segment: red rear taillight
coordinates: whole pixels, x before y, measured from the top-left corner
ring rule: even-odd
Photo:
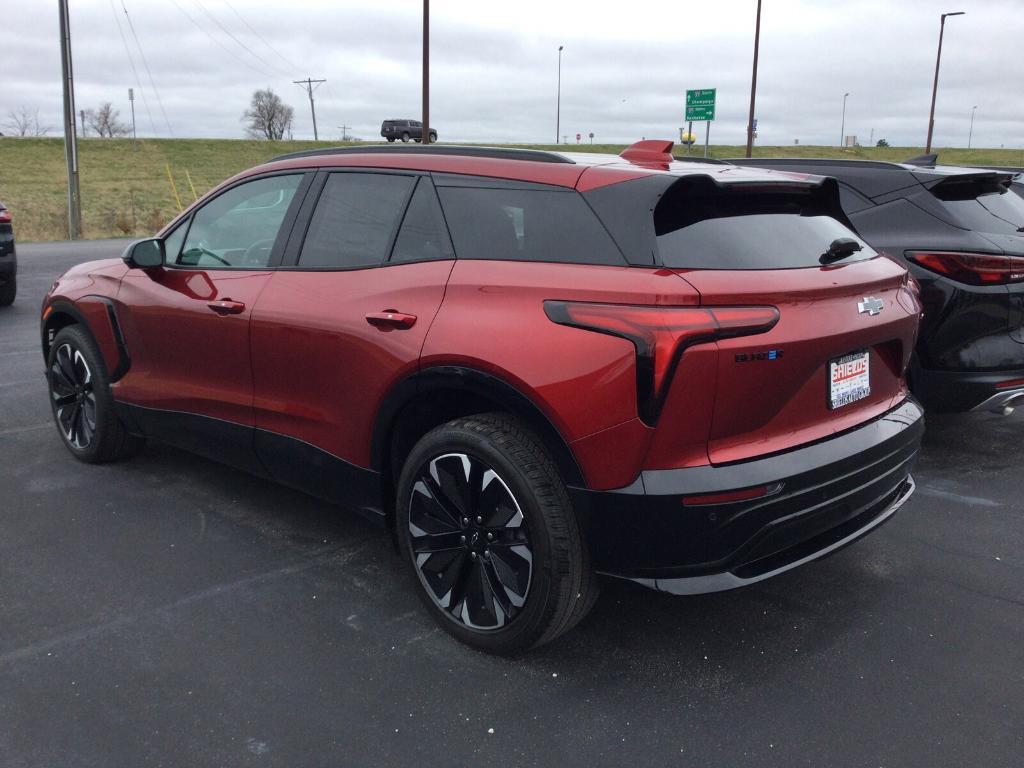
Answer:
[[[905,254],[911,262],[960,282],[979,286],[1008,284],[1024,281],[1024,257],[1004,256],[988,254],[973,254],[953,252],[912,252]]]
[[[688,346],[724,338],[757,334],[769,331],[778,321],[780,312],[774,307],[696,307],[640,306],[559,301],[544,301],[545,312],[552,321],[559,324],[620,337],[631,341],[636,347],[638,400],[642,418],[650,424],[656,420],[667,383],[683,350]]]
[[[12,219],[11,215],[8,210],[4,209],[0,209],[0,223],[11,223]]]
[[[780,492],[783,487],[783,483],[779,482],[771,484],[742,489],[721,492],[688,496],[683,497],[682,504],[689,506],[699,506],[725,504],[743,501],[748,501],[772,496]]]

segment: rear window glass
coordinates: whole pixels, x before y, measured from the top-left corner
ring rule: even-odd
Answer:
[[[841,261],[845,263],[873,257],[876,253],[841,222],[822,209],[823,202],[817,194],[755,193],[742,190],[719,192],[706,189],[690,194],[667,194],[655,210],[655,227],[659,252],[664,266],[675,268],[742,270],[803,268],[820,266],[819,258],[836,239],[853,237],[863,249]]]
[[[438,191],[458,258],[623,265],[625,260],[593,212],[576,191],[500,188],[440,187]]]
[[[976,231],[1004,234],[1015,234],[1024,232],[1024,199],[1009,191],[987,193],[965,199],[945,199],[942,205],[953,213],[956,223]]]

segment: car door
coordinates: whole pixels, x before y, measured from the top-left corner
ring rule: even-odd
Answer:
[[[240,181],[204,204],[165,237],[165,266],[157,269],[130,269],[122,282],[118,297],[120,316],[131,361],[129,371],[116,386],[116,398],[127,406],[144,431],[227,462],[250,467],[253,395],[249,332],[252,309],[281,255],[289,225],[312,175],[293,172]]]
[[[368,472],[373,426],[380,402],[391,387],[416,370],[425,335],[441,303],[455,258],[431,180],[427,175],[351,169],[323,174],[311,191],[279,270],[271,277],[258,302],[251,322],[257,453],[277,479],[365,511],[380,511],[372,472]]]

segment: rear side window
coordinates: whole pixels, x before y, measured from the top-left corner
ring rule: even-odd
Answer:
[[[445,225],[435,191],[429,179],[424,177],[420,179],[407,210],[391,255],[391,262],[406,262],[430,260],[445,260],[454,258],[454,253]]]
[[[579,194],[571,190],[462,187],[439,187],[438,192],[457,255],[461,259],[478,259],[623,265],[625,260],[593,212]]]
[[[943,202],[943,207],[951,212],[955,223],[976,231],[1003,234],[1018,234],[1024,232],[1024,199],[1000,184],[994,178],[980,181],[945,182],[933,188],[932,193]]]
[[[655,210],[655,226],[658,249],[664,266],[677,268],[736,270],[777,269],[820,267],[819,257],[839,238],[854,238],[861,244],[862,250],[842,261],[846,263],[873,257],[877,254],[846,226],[831,215],[825,200],[815,191],[756,191],[739,188],[725,191],[698,183],[693,185],[675,185],[663,198]]]
[[[332,269],[347,269],[380,265],[384,261],[415,178],[397,175],[360,173],[331,173],[328,178],[316,206],[299,256],[299,266]]]

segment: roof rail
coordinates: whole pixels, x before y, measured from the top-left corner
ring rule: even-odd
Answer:
[[[269,162],[308,157],[353,154],[385,154],[389,155],[408,154],[452,155],[498,159],[540,162],[574,164],[574,161],[560,154],[540,150],[524,149],[451,145],[406,146],[368,145],[359,147],[349,146],[307,150],[286,154],[272,158]]]
[[[737,165],[742,163],[736,161],[730,161],[708,157],[692,156],[680,156],[678,157],[674,157],[674,161],[679,162],[689,162],[702,164],[725,165]]]
[[[793,157],[789,158],[731,158],[728,162],[735,165],[742,165],[770,167],[774,165],[784,166],[796,164],[808,166],[843,165],[884,169],[891,169],[906,170],[901,164],[894,162],[874,160],[867,160],[848,158],[816,158]]]

